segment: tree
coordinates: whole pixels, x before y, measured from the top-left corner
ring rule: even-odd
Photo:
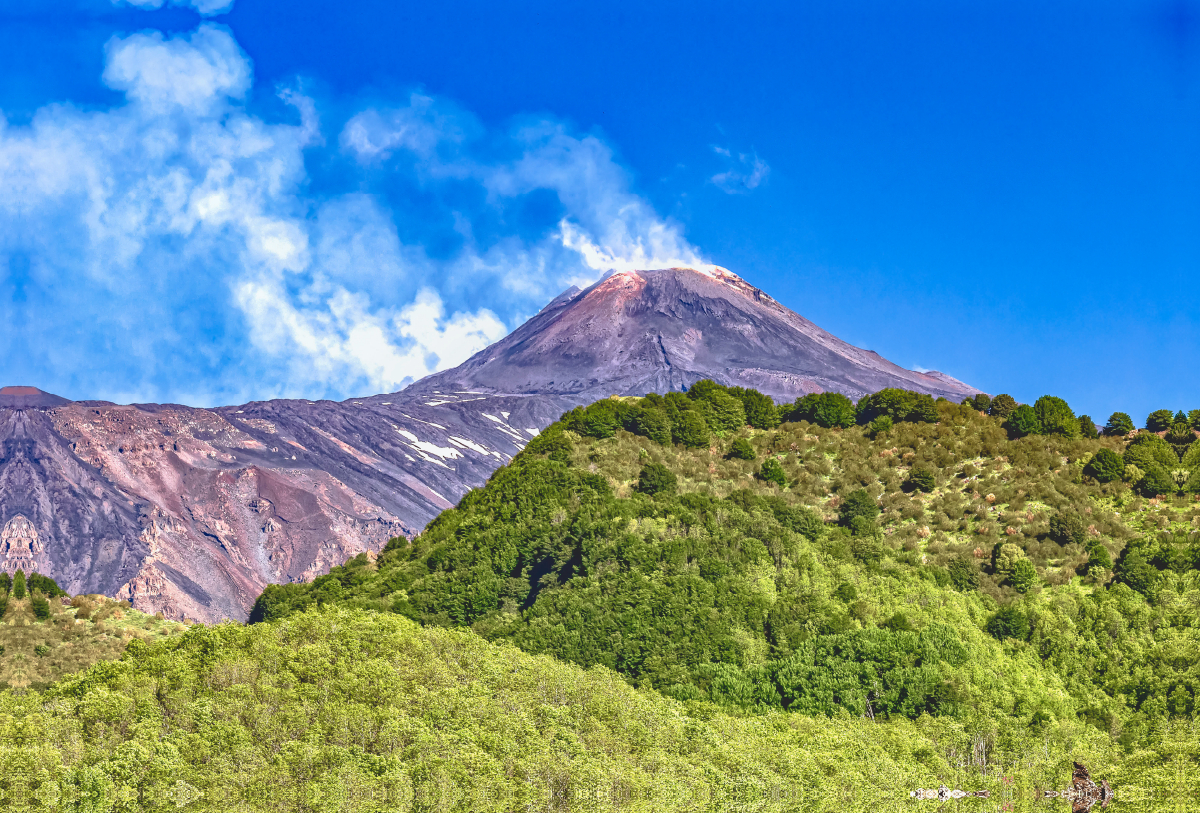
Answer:
[[[1081,415],[1078,420],[1080,436],[1087,439],[1094,439],[1099,437],[1099,432],[1094,422],[1089,415]]]
[[[981,412],[988,412],[992,403],[992,399],[986,393],[978,393],[971,400],[973,408]]]
[[[36,618],[40,620],[44,620],[50,617],[51,612],[50,603],[44,594],[39,590],[34,589],[31,594],[31,608]]]
[[[700,414],[694,410],[688,410],[680,413],[678,420],[673,427],[674,440],[687,448],[701,448],[708,445],[711,437],[708,425]]]
[[[933,468],[926,464],[917,464],[911,470],[904,486],[907,491],[919,490],[925,492],[929,492],[933,490],[936,485],[936,474]]]
[[[733,459],[748,460],[754,460],[757,456],[751,444],[745,438],[738,438],[732,443],[730,448],[729,457]]]
[[[709,421],[710,427],[713,431],[723,433],[736,431],[746,425],[746,413],[741,401],[722,389],[710,390],[701,400],[709,406]]]
[[[660,494],[674,494],[677,487],[677,477],[672,471],[662,464],[654,462],[648,462],[642,468],[635,488],[638,492],[652,496]]]
[[[1037,584],[1038,578],[1036,567],[1027,557],[1017,561],[1008,579],[1009,584],[1019,593],[1024,594]]]
[[[1184,421],[1174,423],[1164,438],[1180,458],[1185,454],[1187,450],[1196,440],[1196,436],[1190,426]]]
[[[1016,400],[1010,395],[1006,394],[999,394],[992,400],[988,410],[989,415],[1005,420],[1017,408],[1018,404]]]
[[[1010,638],[1024,641],[1029,639],[1030,631],[1029,618],[1018,608],[1010,605],[1000,608],[989,620],[986,625],[986,631],[998,640],[1004,640]]]
[[[848,494],[839,507],[839,523],[850,529],[854,517],[865,517],[873,522],[880,512],[879,507],[874,498],[864,489],[857,489]]]
[[[780,409],[783,420],[793,422],[808,421],[824,428],[847,428],[856,424],[856,411],[854,403],[845,395],[831,392],[811,394],[801,397],[790,407]]]
[[[1045,395],[1037,399],[1033,407],[1041,427],[1041,434],[1052,435],[1057,435],[1069,438],[1077,438],[1080,432],[1079,421],[1065,400],[1053,396]]]
[[[661,445],[670,445],[672,440],[671,425],[670,418],[663,409],[655,408],[645,408],[637,415],[635,431],[640,434]]]
[[[1030,405],[1020,405],[1010,413],[1004,425],[1011,437],[1018,438],[1042,433],[1042,427],[1037,412]]]
[[[786,475],[780,462],[774,457],[768,457],[762,464],[759,474],[760,478],[764,481],[774,483],[780,487],[785,487],[787,483]]]
[[[1122,412],[1114,412],[1109,418],[1104,428],[1104,434],[1107,436],[1114,436],[1123,437],[1134,431],[1135,427],[1129,414]]]
[[[1151,412],[1147,418],[1145,427],[1148,431],[1155,432],[1160,432],[1168,430],[1173,422],[1174,414],[1168,409],[1162,409]]]
[[[1178,465],[1179,457],[1168,442],[1156,434],[1147,432],[1138,434],[1129,444],[1123,456],[1126,464],[1135,464],[1144,471],[1148,471],[1151,465],[1156,464],[1168,470]]]
[[[1050,520],[1050,537],[1060,545],[1077,544],[1082,545],[1086,540],[1086,527],[1083,519],[1075,510],[1057,510]]]
[[[1172,494],[1178,490],[1179,486],[1171,475],[1168,469],[1157,463],[1151,463],[1145,470],[1145,474],[1138,484],[1138,488],[1143,496],[1150,497]]]
[[[14,577],[12,596],[17,599],[24,599],[26,595],[26,577],[23,569],[18,569]]]
[[[951,559],[947,566],[951,582],[955,589],[961,592],[966,592],[978,589],[980,582],[979,568],[973,558],[965,555],[958,555]]]
[[[1200,409],[1195,409],[1188,412],[1188,423],[1195,431],[1200,431]]]
[[[1124,473],[1125,463],[1121,456],[1109,449],[1100,449],[1091,459],[1084,468],[1084,475],[1093,478],[1102,483],[1112,482],[1121,479]]]
[[[1113,567],[1111,556],[1108,550],[1101,544],[1097,541],[1089,550],[1088,570],[1092,571],[1098,568],[1102,568],[1107,571],[1111,571]]]
[[[771,398],[754,389],[736,387],[730,388],[730,392],[741,400],[744,409],[746,423],[755,429],[766,430],[773,429],[779,425],[780,419],[779,411]]]
[[[872,438],[890,431],[894,427],[893,419],[887,415],[881,415],[872,420],[868,425],[868,430]]]

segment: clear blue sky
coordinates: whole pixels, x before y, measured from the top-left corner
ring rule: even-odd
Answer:
[[[342,397],[398,385],[450,363],[513,327],[568,283],[593,278],[606,263],[698,258],[728,267],[816,323],[903,366],[939,369],[993,393],[1008,391],[1024,402],[1050,392],[1099,419],[1120,408],[1140,421],[1151,408],[1200,408],[1198,273],[1200,247],[1200,3],[784,2],[316,2],[312,0],[194,0],[156,9],[99,0],[0,0],[0,104],[9,125],[0,135],[0,243],[9,271],[0,288],[0,316],[13,326],[3,343],[3,378],[76,397],[216,403],[282,395]]]

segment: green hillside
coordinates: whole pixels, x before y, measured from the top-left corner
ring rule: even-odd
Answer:
[[[1034,732],[1067,721],[1083,721],[1131,750],[1155,744],[1172,719],[1191,719],[1200,682],[1194,657],[1200,634],[1196,484],[1200,450],[1187,418],[1128,439],[1117,415],[1115,434],[1097,438],[1090,419],[1080,420],[1057,398],[1020,408],[1000,397],[989,413],[900,391],[885,391],[854,405],[842,396],[810,396],[778,410],[757,393],[704,384],[687,395],[607,400],[570,413],[413,541],[393,540],[373,564],[364,555],[308,585],[274,586],[259,599],[253,618],[269,620],[315,605],[340,605],[400,613],[426,624],[468,625],[482,637],[587,666],[602,665],[675,698],[752,712],[780,709],[810,715],[920,719],[924,714],[977,726],[1015,725]]]

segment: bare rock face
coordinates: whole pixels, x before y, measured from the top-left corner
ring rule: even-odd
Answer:
[[[402,392],[343,401],[278,400],[208,410],[172,405],[72,402],[31,387],[0,388],[0,569],[47,573],[71,593],[102,593],[128,599],[140,610],[206,621],[244,618],[266,584],[311,579],[360,552],[377,552],[391,537],[413,535],[516,454],[533,436],[568,409],[608,395],[681,390],[704,378],[758,389],[782,400],[829,389],[856,396],[892,385],[957,399],[978,391],[946,375],[908,371],[835,338],[725,270],[666,269],[613,275],[584,291],[567,291],[514,333],[456,368],[426,378]]]
[[[429,397],[378,396],[344,402],[276,401],[210,410],[170,405],[115,405],[102,402],[72,402],[39,391],[19,393],[20,402],[0,403],[0,570],[35,570],[53,577],[71,593],[103,593],[130,600],[139,610],[206,621],[244,617],[267,583],[311,579],[360,552],[379,550],[391,537],[413,534],[520,450],[526,442],[568,406],[560,400],[457,394]]]
[[[855,398],[890,386],[961,400],[980,391],[939,372],[922,373],[901,368],[874,353],[847,344],[782,305],[727,270],[715,267],[705,270],[681,268],[615,273],[584,291],[572,290],[564,293],[516,331],[458,367],[426,377],[407,391],[470,389],[488,392],[554,393],[572,396],[582,404],[611,394],[634,395],[683,389],[706,377],[726,385],[752,387],[785,402],[813,392],[838,391]]]

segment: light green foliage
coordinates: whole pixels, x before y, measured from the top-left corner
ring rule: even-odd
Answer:
[[[1064,399],[1052,396],[1045,395],[1037,399],[1033,407],[1036,414],[1043,434],[1058,435],[1069,438],[1079,437],[1080,433],[1079,420]]]
[[[1022,558],[1016,562],[1008,578],[1009,582],[1017,592],[1022,594],[1026,593],[1037,583],[1038,579],[1036,568],[1028,558]]]
[[[764,461],[760,469],[759,476],[766,482],[773,483],[781,488],[787,486],[787,478],[783,468],[779,461],[775,457],[771,457]]]

